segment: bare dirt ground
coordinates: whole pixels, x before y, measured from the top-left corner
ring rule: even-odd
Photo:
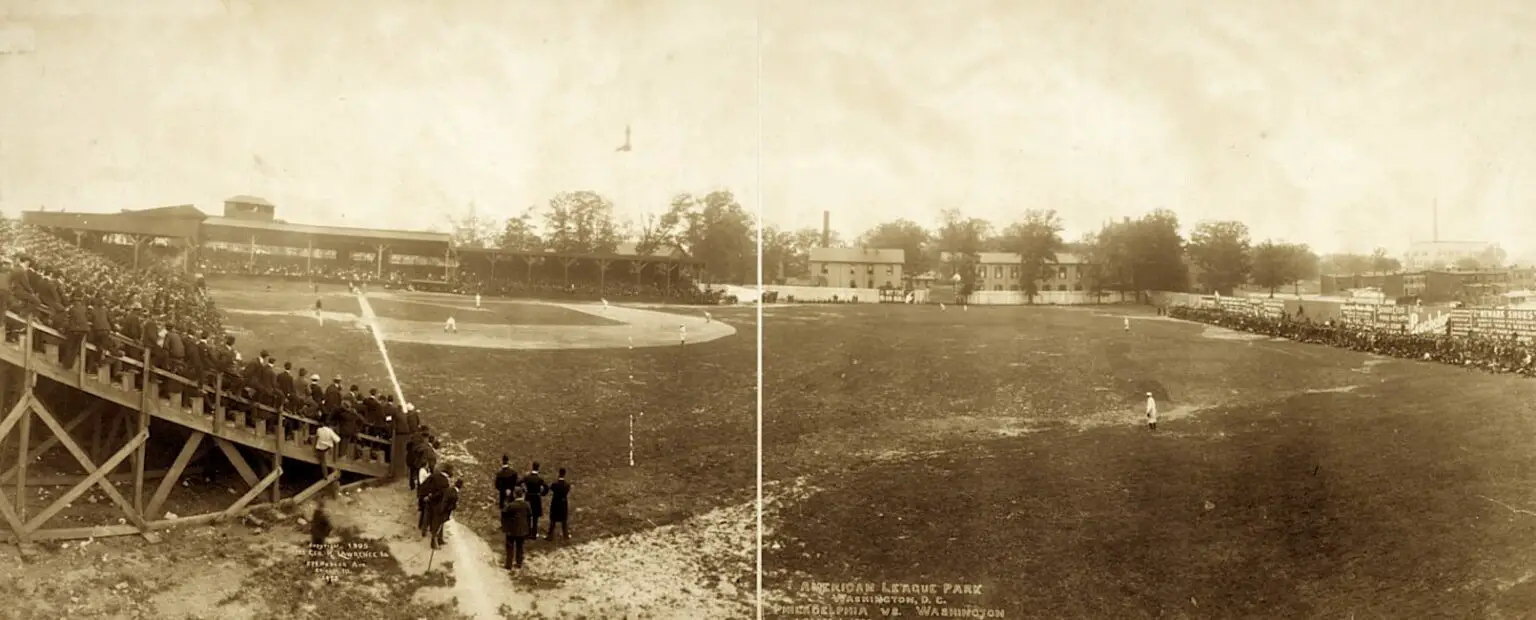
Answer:
[[[723,323],[698,308],[669,313],[594,304],[536,304],[486,301],[505,305],[498,320],[460,322],[505,328],[594,330],[591,336],[496,341],[497,359],[470,359],[493,350],[459,340],[446,347],[439,322],[432,337],[390,346],[406,397],[423,404],[430,422],[446,439],[445,459],[459,466],[469,482],[446,547],[433,553],[414,529],[414,502],[402,483],[362,490],[332,504],[337,542],[352,545],[358,554],[330,580],[307,553],[307,523],[312,503],[285,513],[261,510],[249,520],[168,531],[156,545],[135,537],[39,544],[25,561],[14,547],[0,547],[0,596],[11,602],[0,615],[7,618],[510,618],[578,617],[724,618],[749,617],[754,593],[754,511],[747,474],[755,462],[749,437],[750,417],[735,413],[748,399],[735,387],[709,392],[721,415],[679,398],[674,387],[691,384],[750,385],[751,355],[733,337],[742,315]],[[346,382],[389,389],[391,383],[374,336],[393,340],[391,319],[364,311],[367,306],[331,287],[316,295],[292,285],[271,290],[216,291],[246,356],[264,349],[324,376],[343,376]],[[516,575],[503,571],[493,508],[481,496],[505,441],[498,433],[507,420],[499,391],[509,389],[571,428],[521,446],[578,465],[571,543],[530,542],[526,568]],[[638,406],[648,409],[636,468],[595,454],[619,455],[612,412]],[[167,506],[184,514],[229,502],[231,481],[195,479],[178,489]],[[449,298],[406,312],[458,312],[474,302]],[[605,385],[595,393],[569,390],[586,376]],[[676,344],[678,323],[688,325],[687,353]],[[549,406],[579,393],[581,407]],[[550,347],[549,341],[592,350],[589,354]],[[324,323],[313,314],[315,297],[322,298]],[[497,375],[510,370],[526,381],[509,382]],[[517,367],[538,368],[542,374],[517,373]],[[614,381],[615,368],[629,375]]]

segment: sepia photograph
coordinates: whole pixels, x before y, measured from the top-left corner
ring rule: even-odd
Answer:
[[[336,0],[0,0],[0,598],[0,619],[339,619],[1326,618],[1523,618],[1536,616],[1536,404],[1536,211],[1524,205],[1536,192],[1536,7],[1511,0],[1443,3],[982,0],[463,0],[347,2]]]
[[[5,283],[4,394],[0,582],[4,618],[750,618],[756,613],[757,22],[755,4],[701,2],[281,2],[156,0],[145,4],[5,2],[0,187]]]
[[[763,573],[767,617],[1102,618],[1511,618],[1536,616],[1536,498],[1531,489],[1536,320],[1531,163],[1533,9],[1524,3],[1208,2],[764,2],[761,10],[763,278],[770,300],[763,305],[765,526]]]

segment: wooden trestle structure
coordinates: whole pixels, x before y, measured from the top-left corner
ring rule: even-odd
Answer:
[[[0,488],[0,538],[22,545],[37,541],[139,534],[155,542],[155,530],[210,522],[239,515],[258,507],[302,503],[330,485],[339,484],[343,471],[372,481],[398,475],[391,465],[403,470],[402,447],[380,438],[360,434],[344,453],[332,455],[330,475],[322,478],[314,443],[319,421],[256,403],[265,416],[251,416],[252,402],[223,390],[222,376],[211,387],[150,365],[147,351],[129,342],[134,354],[120,357],[120,378],[115,383],[105,362],[95,374],[86,373],[85,360],[97,349],[87,342],[70,368],[61,363],[59,354],[65,338],[58,331],[6,312],[3,325],[16,341],[0,339]],[[224,455],[249,489],[223,510],[192,516],[155,520],[193,459],[215,449]],[[117,524],[48,529],[43,526],[93,487],[99,487],[123,515]],[[80,475],[37,476],[28,466],[57,445],[63,447],[85,471]],[[176,439],[186,435],[174,460],[162,471],[146,471],[152,432]],[[284,462],[314,463],[314,482],[286,499],[278,480],[285,474]],[[28,486],[68,486],[69,490],[36,513],[29,511]],[[113,473],[131,459],[133,490],[129,499],[112,484],[114,480],[126,481],[127,475]],[[74,432],[87,423],[92,430],[87,443],[78,440]],[[255,470],[237,446],[259,453]],[[5,468],[10,447],[15,446],[14,467]],[[46,428],[46,435],[33,425],[34,418]],[[179,389],[159,390],[161,382]],[[157,477],[161,479],[156,487],[145,487]],[[267,503],[252,504],[265,493]]]

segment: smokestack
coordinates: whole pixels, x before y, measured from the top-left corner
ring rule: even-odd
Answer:
[[[830,211],[824,211],[823,217],[822,247],[830,247]]]

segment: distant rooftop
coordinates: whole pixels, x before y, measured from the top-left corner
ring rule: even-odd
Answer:
[[[226,203],[237,203],[264,206],[276,206],[265,199],[259,197],[247,195],[236,195],[225,200]]]
[[[901,249],[849,248],[821,248],[811,248],[809,260],[813,262],[853,263],[900,264],[905,263],[905,252]]]

